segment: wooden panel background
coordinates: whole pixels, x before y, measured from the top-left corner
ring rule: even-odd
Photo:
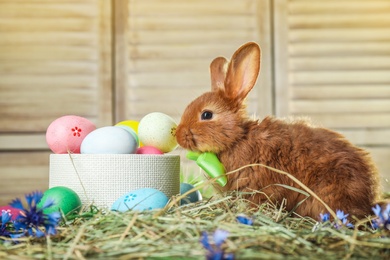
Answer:
[[[370,150],[381,171],[385,188],[390,190],[386,180],[390,173],[390,100],[390,1],[378,0],[367,1],[361,0],[191,0],[187,1],[171,0],[1,0],[0,8],[0,205],[31,190],[44,189],[48,186],[48,151],[45,139],[45,130],[52,120],[64,114],[75,114],[89,118],[99,126],[108,125],[124,119],[138,120],[149,112],[160,111],[170,115],[178,121],[183,110],[190,101],[210,87],[209,64],[217,55],[229,57],[245,41],[256,41],[262,46],[262,65],[260,78],[248,101],[250,113],[260,117],[274,113],[279,116],[306,115],[323,125],[344,133],[355,143]]]
[[[377,164],[381,173],[384,189],[390,192],[390,185],[388,181],[390,175],[390,1],[338,0],[275,0],[275,46],[276,114],[280,116],[303,115],[312,118],[314,122],[336,130],[346,135],[352,142],[369,150]]]
[[[68,114],[73,114],[86,117],[100,126],[112,123],[111,44],[111,8],[110,1],[100,0],[61,0],[57,1],[45,0],[1,0],[0,5],[0,205],[7,203],[16,196],[36,190],[44,190],[48,187],[49,153],[45,138],[46,127],[56,118]]]
[[[271,35],[270,16],[270,1],[250,0],[216,0],[212,1],[204,0],[183,1],[179,0],[129,0],[127,7],[120,1],[116,2],[122,6],[115,9],[119,11],[116,28],[120,28],[120,33],[125,33],[126,37],[120,36],[120,43],[126,54],[118,58],[116,67],[121,70],[122,75],[116,79],[121,81],[116,85],[122,89],[117,93],[126,93],[118,104],[118,120],[125,119],[132,119],[139,120],[147,113],[158,111],[168,114],[178,121],[182,112],[192,99],[210,89],[209,65],[216,56],[224,56],[229,58],[238,47],[248,41],[257,41],[262,47],[262,69],[261,76],[256,87],[251,94],[248,103],[250,113],[262,116],[272,113]],[[121,17],[127,17],[125,26]]]

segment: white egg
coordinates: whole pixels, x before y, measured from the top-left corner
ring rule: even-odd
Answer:
[[[105,126],[97,129],[91,132],[86,136],[81,144],[80,151],[83,154],[131,154],[135,153],[138,146],[138,144],[134,137],[126,130],[122,128],[113,126]]]
[[[178,146],[175,135],[176,130],[177,126],[176,122],[169,116],[163,113],[157,112],[152,113],[148,114],[144,117],[141,120],[138,127],[138,133],[140,141],[146,146],[152,146],[156,148],[165,153],[172,151]]]

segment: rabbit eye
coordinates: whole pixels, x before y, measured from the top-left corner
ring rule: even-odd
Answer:
[[[201,120],[211,120],[213,116],[213,113],[210,111],[203,111],[201,115]]]

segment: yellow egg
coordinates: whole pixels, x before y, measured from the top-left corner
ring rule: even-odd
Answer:
[[[144,117],[141,120],[138,128],[140,141],[146,146],[152,146],[158,149],[164,153],[170,152],[174,150],[178,145],[176,139],[175,134],[177,126],[176,122],[172,118],[167,115],[163,113],[157,112],[152,113],[148,114]]]

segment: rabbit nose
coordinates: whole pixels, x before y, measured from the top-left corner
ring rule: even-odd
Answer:
[[[179,145],[184,148],[188,148],[191,142],[191,138],[192,139],[190,130],[179,125],[176,130],[176,139]]]

